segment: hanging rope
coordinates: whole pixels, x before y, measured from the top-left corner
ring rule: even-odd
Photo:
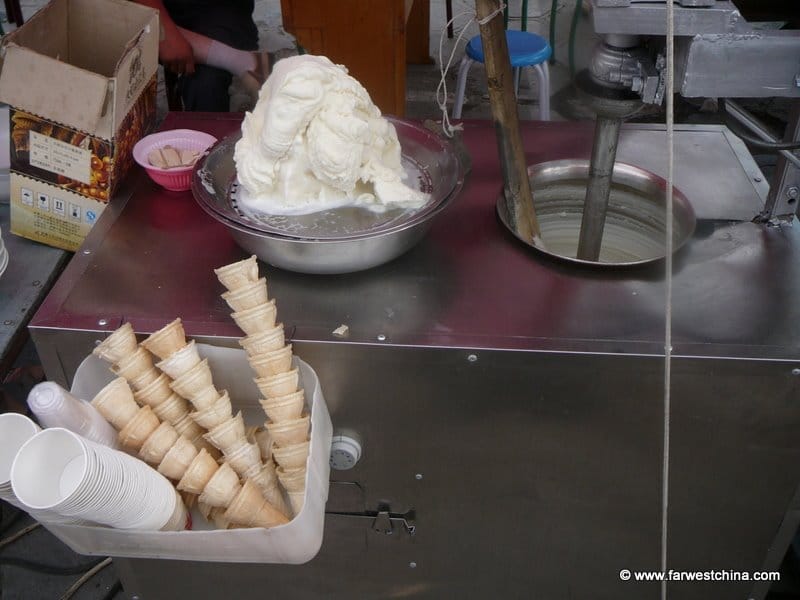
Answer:
[[[478,20],[477,15],[474,11],[463,11],[457,14],[444,25],[440,33],[438,53],[440,72],[440,80],[436,92],[436,102],[442,114],[442,131],[448,137],[453,137],[455,131],[464,129],[462,125],[453,126],[450,122],[447,106],[448,97],[446,76],[449,71],[460,43],[471,24],[485,25],[498,15],[502,14],[506,7],[506,3],[500,3],[499,8],[482,19]],[[459,33],[454,43],[446,64],[443,59],[443,48],[446,31],[455,21],[464,16],[469,16],[469,19]]]

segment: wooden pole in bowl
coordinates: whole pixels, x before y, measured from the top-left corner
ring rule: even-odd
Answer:
[[[537,246],[543,246],[539,225],[534,210],[533,200],[521,138],[515,93],[501,5],[497,0],[476,0],[476,13],[479,26],[487,76],[487,84],[497,139],[504,182],[504,194],[508,213],[512,225],[520,236]]]

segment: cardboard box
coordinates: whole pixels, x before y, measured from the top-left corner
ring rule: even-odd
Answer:
[[[132,166],[132,146],[156,126],[156,79],[159,23],[157,11],[127,0],[53,0],[28,21],[3,39],[0,101],[10,105],[10,182],[11,232],[73,252],[77,249]]]

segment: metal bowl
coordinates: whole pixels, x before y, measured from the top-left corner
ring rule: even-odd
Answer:
[[[540,226],[544,247],[540,247],[520,238],[510,225],[502,192],[497,202],[498,216],[505,226],[521,240],[538,251],[555,258],[573,263],[603,267],[633,266],[657,261],[666,257],[666,181],[657,175],[635,166],[617,162],[614,168],[611,192],[599,261],[590,261],[576,258],[578,242],[589,170],[589,160],[559,160],[529,166],[528,171],[533,194],[535,210]],[[677,188],[673,191],[673,251],[680,249],[693,235],[696,223],[695,214],[689,201]]]
[[[380,213],[357,207],[348,207],[323,211],[307,215],[282,216],[247,212],[237,203],[238,187],[233,156],[234,147],[241,134],[237,132],[219,142],[198,163],[193,174],[192,189],[196,200],[205,211],[228,228],[233,238],[241,247],[273,266],[296,272],[316,274],[338,274],[363,270],[388,262],[410,249],[422,239],[437,214],[458,194],[464,182],[464,169],[449,145],[427,129],[399,119],[389,118],[395,127],[401,144],[403,165],[412,182],[428,195],[428,202],[417,210],[395,209]]]

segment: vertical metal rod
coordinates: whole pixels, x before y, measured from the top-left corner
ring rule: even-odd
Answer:
[[[577,254],[578,259],[595,261],[599,258],[610,193],[614,165],[622,120],[597,116],[594,140],[587,186]]]

